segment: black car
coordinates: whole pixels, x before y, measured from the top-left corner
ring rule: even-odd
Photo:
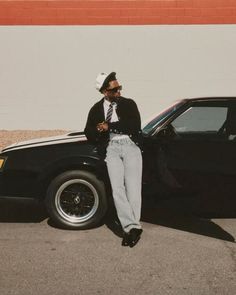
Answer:
[[[143,197],[151,193],[158,195],[163,193],[188,192],[190,196],[194,194],[208,198],[220,194],[230,198],[235,198],[236,160],[236,97],[215,97],[213,98],[198,98],[181,100],[157,116],[143,127],[143,159],[144,163],[143,176]],[[65,228],[82,229],[92,227],[98,224],[106,214],[108,208],[110,193],[109,182],[104,161],[99,159],[96,147],[88,143],[85,136],[81,131],[60,136],[17,143],[3,149],[0,155],[0,196],[36,198],[45,201],[50,216],[58,225]]]

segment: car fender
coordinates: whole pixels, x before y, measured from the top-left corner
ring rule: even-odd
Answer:
[[[84,170],[89,171],[93,173],[100,179],[105,180],[107,174],[105,162],[96,157],[80,156],[74,156],[62,158],[48,164],[40,173],[38,177],[38,182],[40,185],[40,196],[44,196],[48,186],[55,177],[62,173],[66,171],[73,170]]]

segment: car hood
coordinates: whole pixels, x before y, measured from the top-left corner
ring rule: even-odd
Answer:
[[[30,148],[34,147],[41,146],[56,144],[61,144],[73,142],[82,141],[87,141],[87,139],[84,133],[82,132],[71,132],[73,133],[68,133],[63,135],[47,137],[24,141],[15,143],[9,146],[5,147],[2,151],[2,152],[6,152],[19,149]]]

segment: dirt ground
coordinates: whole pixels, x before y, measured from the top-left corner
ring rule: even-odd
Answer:
[[[54,136],[67,133],[70,132],[67,130],[0,130],[0,150],[1,150],[5,147],[14,143],[31,139],[45,137]]]

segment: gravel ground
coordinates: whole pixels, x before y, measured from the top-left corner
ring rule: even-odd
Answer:
[[[7,146],[17,142],[28,140],[36,138],[46,137],[50,136],[54,136],[66,133],[70,131],[64,130],[11,130],[0,130],[0,150]]]

